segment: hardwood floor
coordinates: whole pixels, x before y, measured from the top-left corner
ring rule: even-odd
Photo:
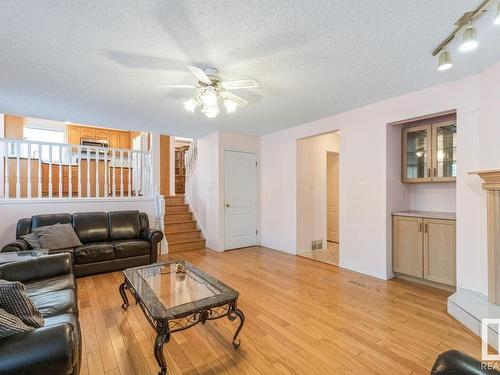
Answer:
[[[408,374],[428,374],[437,354],[453,347],[476,357],[480,357],[480,341],[445,313],[447,292],[396,280],[386,282],[311,260],[257,247],[221,253],[205,250],[187,251],[171,257],[185,259],[220,279],[240,292],[239,306],[247,317],[241,336],[241,347],[237,350],[232,350],[231,339],[237,323],[224,319],[209,322],[172,335],[170,342],[164,346],[170,374]],[[154,333],[137,305],[132,304],[126,312],[122,310],[118,287],[123,278],[120,272],[116,272],[77,279],[78,293],[84,344],[82,374],[157,374],[158,368],[153,353]]]

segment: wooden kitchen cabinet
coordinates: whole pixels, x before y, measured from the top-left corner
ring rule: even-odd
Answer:
[[[120,148],[120,136],[118,131],[110,131],[109,134],[109,147],[112,148]]]
[[[109,131],[100,129],[97,129],[96,132],[96,139],[99,140],[108,140],[109,138]]]
[[[124,149],[130,149],[130,136],[129,132],[120,132],[119,135],[119,148]]]
[[[456,223],[454,219],[440,218],[452,214],[442,213],[436,213],[437,217],[425,217],[424,215],[432,216],[430,212],[416,216],[393,215],[393,269],[395,273],[410,276],[431,282],[452,286],[456,286]]]
[[[393,242],[394,250],[393,263],[394,271],[405,274],[417,277],[423,277],[423,250],[422,219],[414,217],[394,217],[393,226]]]
[[[80,134],[81,138],[86,139],[96,139],[96,129],[87,127],[81,127],[80,130]]]
[[[80,145],[80,127],[71,125],[67,126],[68,144],[79,145]]]
[[[426,124],[415,126],[410,126],[402,130],[402,179],[403,183],[442,182],[456,181],[457,132],[456,119],[448,120],[431,120]]]
[[[132,132],[102,128],[98,128],[76,125],[67,125],[67,130],[68,144],[80,145],[82,139],[99,140],[99,141],[103,140],[107,141],[110,148],[123,149],[131,149],[131,136]]]

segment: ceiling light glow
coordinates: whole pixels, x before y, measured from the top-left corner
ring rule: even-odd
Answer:
[[[217,96],[215,92],[215,88],[211,86],[208,86],[205,91],[202,95],[202,100],[205,106],[213,106],[217,104]]]
[[[184,106],[186,110],[190,112],[194,112],[195,108],[196,108],[198,103],[197,102],[194,98],[192,98],[184,102]]]
[[[224,101],[224,105],[226,109],[227,113],[231,113],[235,111],[236,111],[237,107],[237,103],[230,99],[225,99]]]
[[[497,9],[496,16],[494,22],[496,25],[500,25],[500,1],[497,5]]]
[[[202,108],[202,113],[204,113],[207,118],[213,118],[217,117],[220,112],[219,108],[216,103],[215,105],[210,106],[204,105],[203,110]]]

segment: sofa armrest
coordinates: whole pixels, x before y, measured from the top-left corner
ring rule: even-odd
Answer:
[[[149,229],[144,229],[141,233],[141,238],[151,243],[151,263],[155,263],[157,261],[158,251],[158,245],[163,238],[163,233],[159,230],[158,230],[151,228],[147,228]]]
[[[484,368],[481,362],[465,354],[455,350],[449,350],[439,355],[435,362],[430,375],[444,375],[451,374],[474,375],[499,375],[500,373],[493,369]]]
[[[31,247],[25,240],[21,239],[18,239],[4,246],[3,246],[0,252],[7,252],[16,251],[27,250],[31,249]]]
[[[49,255],[31,259],[0,265],[0,279],[3,279],[13,281],[22,281],[41,279],[59,276],[59,275],[70,274],[73,272],[71,258],[70,254],[62,253],[61,254]]]
[[[74,354],[79,352],[74,347],[80,343],[74,342],[74,327],[68,323],[60,323],[52,326],[39,328],[27,333],[14,335],[0,340],[0,375],[35,374],[72,374],[75,366],[78,360]]]

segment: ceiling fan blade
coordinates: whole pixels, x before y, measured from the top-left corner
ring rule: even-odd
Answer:
[[[155,86],[158,88],[188,88],[192,89],[196,87],[197,86],[192,85],[176,84],[159,84]]]
[[[254,88],[259,86],[258,82],[254,79],[244,79],[246,80],[225,81],[221,82],[220,84],[223,88],[228,89],[239,89],[250,88]]]
[[[228,99],[233,101],[239,105],[239,106],[243,106],[249,103],[248,102],[248,101],[230,92],[226,91],[221,91],[220,94],[224,99]]]
[[[188,68],[191,72],[197,79],[199,81],[204,83],[208,85],[212,85],[212,82],[208,76],[207,76],[203,70],[197,67],[193,66],[188,66]]]

